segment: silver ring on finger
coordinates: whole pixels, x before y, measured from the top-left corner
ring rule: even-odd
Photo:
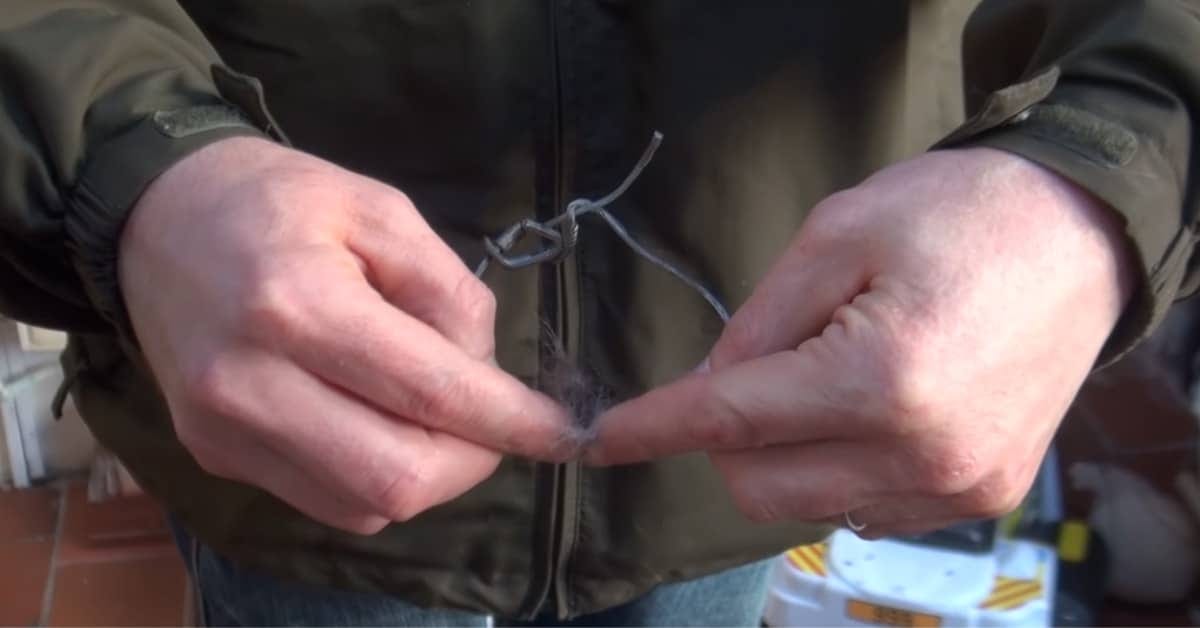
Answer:
[[[867,524],[863,523],[858,523],[853,520],[849,511],[845,511],[844,514],[845,523],[850,530],[856,533],[861,532],[867,528]]]

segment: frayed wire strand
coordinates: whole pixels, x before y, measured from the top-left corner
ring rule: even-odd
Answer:
[[[656,130],[648,146],[630,172],[617,188],[597,201],[584,198],[572,200],[563,213],[543,222],[527,218],[511,226],[495,239],[485,238],[487,254],[477,267],[475,275],[482,277],[493,259],[508,269],[516,269],[540,263],[560,260],[572,251],[578,239],[579,227],[577,218],[594,213],[631,249],[642,258],[666,271],[700,294],[713,309],[723,322],[729,322],[729,312],[711,290],[667,260],[651,251],[630,234],[622,222],[606,209],[628,190],[652,160],[664,136]],[[509,251],[528,233],[534,233],[549,243],[535,253],[517,256],[510,255]]]

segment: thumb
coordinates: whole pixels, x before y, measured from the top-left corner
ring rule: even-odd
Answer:
[[[802,230],[793,242],[762,279],[748,299],[732,317],[710,353],[706,364],[715,371],[731,365],[797,347],[805,341],[820,334],[829,323],[838,308],[848,303],[863,290],[868,279],[864,260],[843,243],[835,249],[828,244],[815,241]]]

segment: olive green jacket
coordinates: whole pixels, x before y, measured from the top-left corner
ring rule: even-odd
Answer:
[[[968,6],[958,0],[805,1],[603,0],[433,2],[374,0],[6,0],[0,14],[0,312],[19,319],[73,332],[65,361],[73,396],[92,429],[201,539],[243,564],[316,583],[395,594],[411,601],[526,616],[548,611],[566,617],[622,603],[659,583],[701,575],[767,556],[827,532],[811,525],[752,526],[738,514],[704,455],[602,470],[508,459],[493,477],[461,498],[368,538],[342,533],[309,520],[255,488],[207,476],[174,438],[168,412],[132,341],[116,281],[117,238],[128,211],[148,183],[172,163],[207,143],[235,135],[268,135],[394,185],[407,193],[441,235],[472,265],[484,255],[480,240],[527,216],[551,217],[572,198],[602,196],[622,179],[655,129],[667,138],[653,164],[611,210],[647,245],[701,279],[735,309],[818,200],[889,163],[938,146],[991,145],[1038,161],[1084,186],[1124,217],[1140,275],[1140,291],[1107,346],[1105,360],[1117,356],[1149,331],[1192,278],[1198,191],[1197,112],[1200,108],[1200,17],[1197,4],[1174,0],[1020,0],[985,3],[962,29]],[[517,271],[491,270],[486,278],[499,297],[498,353],[502,366],[537,386],[543,318],[566,340],[567,353],[621,399],[668,380],[699,362],[721,330],[720,320],[690,288],[635,256],[606,229],[584,218],[580,245],[565,261]]]

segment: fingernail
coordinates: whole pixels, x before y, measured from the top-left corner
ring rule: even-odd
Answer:
[[[703,374],[709,372],[710,368],[710,360],[707,356],[698,366],[693,369],[692,374]]]

